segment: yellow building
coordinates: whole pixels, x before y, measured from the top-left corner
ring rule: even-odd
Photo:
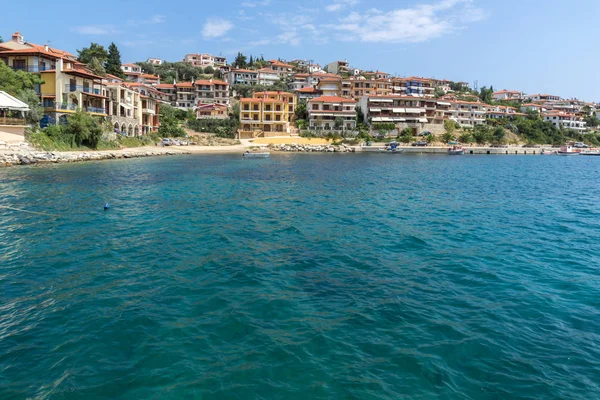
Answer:
[[[291,133],[292,119],[296,102],[296,96],[292,93],[276,91],[266,91],[264,92],[254,93],[252,98],[244,98],[240,99],[240,119],[241,127],[238,134],[239,139],[259,137],[268,137],[285,135]]]
[[[27,42],[23,38],[17,31],[12,37],[11,42],[0,43],[0,59],[13,69],[39,74],[43,82],[36,90],[40,96],[45,115],[58,119],[79,109],[83,110],[97,116],[106,116],[106,97],[103,93],[104,89],[101,78],[87,70],[86,65],[78,62],[75,56],[67,52],[60,50]]]

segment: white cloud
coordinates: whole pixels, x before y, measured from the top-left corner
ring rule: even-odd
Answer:
[[[79,34],[90,35],[105,35],[118,33],[118,32],[113,25],[87,25],[85,26],[77,26],[71,29]]]
[[[271,2],[271,0],[264,0],[260,1],[246,1],[241,3],[241,6],[244,7],[252,8],[262,6],[268,6]]]
[[[153,15],[148,22],[153,24],[164,23],[166,19],[166,18],[164,15]]]
[[[334,29],[343,34],[339,37],[343,40],[354,40],[366,42],[415,43],[424,42],[445,35],[463,27],[462,23],[479,21],[485,18],[483,11],[472,7],[469,0],[444,0],[434,4],[423,4],[408,8],[402,8],[384,12],[376,9],[372,9],[362,13],[352,13],[347,17],[342,19],[336,24],[326,25],[330,29]]]
[[[205,23],[202,30],[202,34],[204,38],[218,38],[224,36],[234,27],[232,23],[226,19],[218,18],[209,18]]]
[[[326,10],[330,12],[335,12],[340,11],[343,9],[354,6],[360,1],[356,0],[337,0],[333,2],[335,3],[329,5],[325,7]]]

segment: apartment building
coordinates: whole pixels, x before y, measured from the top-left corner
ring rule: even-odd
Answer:
[[[191,53],[185,55],[183,61],[192,65],[196,67],[200,67],[205,68],[210,66],[214,68],[216,67],[227,66],[226,57],[222,56],[215,56],[205,53]]]
[[[148,58],[146,62],[155,65],[161,65],[163,64],[163,60],[162,59],[154,58]]]
[[[487,109],[485,103],[462,101],[453,101],[451,109],[452,111],[452,115],[450,119],[454,120],[464,127],[472,127],[486,123],[486,117]]]
[[[393,94],[396,94],[419,97],[434,97],[435,89],[435,85],[433,80],[427,78],[413,77],[409,77],[407,78],[398,78],[392,79],[393,89]]]
[[[197,106],[196,113],[196,119],[229,119],[228,110],[228,106],[218,103],[206,104],[199,101]]]
[[[196,90],[193,82],[183,82],[175,84],[176,96],[176,101],[175,106],[184,109],[188,109],[194,107],[196,103]]]
[[[142,70],[140,66],[135,64],[129,63],[121,65],[121,69],[126,78],[126,80],[132,82],[136,82],[140,81],[140,77],[142,74]]]
[[[292,91],[297,91],[304,88],[313,87],[317,85],[313,85],[312,78],[311,74],[305,73],[297,73],[292,76],[292,80],[289,85]]]
[[[271,86],[275,84],[280,81],[280,76],[278,72],[270,68],[264,68],[258,70],[258,84],[267,86]]]
[[[524,93],[517,91],[502,89],[504,90],[497,91],[492,94],[493,98],[498,101],[501,100],[516,101],[520,101],[524,99]]]
[[[294,91],[297,96],[299,101],[308,101],[314,98],[321,97],[323,93],[319,90],[311,86],[312,87],[307,87],[299,89],[295,91]]]
[[[176,106],[177,100],[177,91],[174,83],[170,84],[158,84],[154,86],[156,90],[162,93],[164,97],[163,96],[163,101],[165,98],[167,102],[173,106]]]
[[[551,122],[555,127],[559,128],[572,129],[577,131],[582,132],[587,130],[586,123],[582,118],[570,113],[566,113],[561,111],[552,110],[542,114],[543,120]]]
[[[140,95],[141,103],[140,107],[141,111],[141,134],[144,135],[153,132],[157,132],[160,125],[159,117],[160,109],[160,105],[164,103],[169,103],[169,97],[165,94],[157,90],[154,86],[138,82],[125,82],[113,76],[104,79],[104,83],[120,83],[133,90],[137,91]],[[122,99],[127,99],[127,96],[123,96]],[[127,103],[122,107],[127,108]],[[121,104],[119,104],[118,106],[120,111]]]
[[[106,110],[107,115],[107,120],[114,128],[116,132],[128,136],[138,136],[143,133],[142,126],[142,99],[141,95],[134,87],[130,87],[126,82],[107,82],[103,93],[107,99]],[[156,113],[156,108],[152,111]],[[148,102],[145,106],[149,107]]]
[[[497,119],[512,118],[520,116],[522,117],[527,115],[522,113],[516,108],[507,106],[495,105],[494,106],[490,105],[486,105],[486,113],[485,115],[487,119]]]
[[[417,130],[422,127],[422,124],[428,123],[426,108],[419,98],[395,95],[390,95],[386,96],[365,96],[360,99],[359,105],[364,115],[373,123],[393,123],[400,127],[408,126]]]
[[[316,89],[322,92],[324,96],[333,97],[341,97],[342,87],[342,80],[339,76],[334,78],[333,77],[321,78],[318,83]]]
[[[219,80],[211,79],[209,80],[198,80],[194,82],[195,98],[199,104],[211,104],[215,103],[222,104],[228,107],[230,103],[229,88],[229,83]]]
[[[254,93],[252,98],[244,98],[240,99],[240,119],[241,127],[238,134],[238,139],[251,138],[261,136],[267,137],[285,134],[289,134],[294,110],[297,100],[295,95],[291,93],[278,91],[272,91],[268,92],[260,92]]]
[[[529,94],[531,95],[526,95],[525,98],[528,99],[533,102],[545,102],[560,101],[562,97],[548,94]]]
[[[325,72],[321,66],[320,64],[309,64],[307,67],[307,69],[308,73],[312,74],[319,73],[325,73]]]
[[[349,64],[347,60],[343,61],[335,61],[327,65],[327,71],[328,73],[337,74],[350,74],[350,69]]]
[[[309,125],[311,129],[345,129],[352,130],[356,128],[356,113],[355,109],[357,102],[353,99],[331,96],[322,96],[310,100],[307,104],[307,109],[309,117]]]
[[[52,48],[47,45],[38,45],[25,41],[21,33],[15,32],[12,36],[11,40],[0,44],[0,59],[10,68],[37,74],[41,77],[43,83],[34,89],[40,98],[46,121],[52,122],[63,118],[79,109],[100,117],[106,117],[106,97],[103,93],[105,87],[102,82],[102,78],[90,72],[85,65],[77,61],[76,57],[68,52]]]
[[[258,71],[254,70],[242,69],[232,69],[229,73],[225,75],[225,79],[230,85],[237,84],[255,85],[258,84]]]
[[[543,105],[532,103],[524,103],[526,104],[522,104],[520,108],[521,112],[526,113],[530,111],[534,111],[540,114],[541,114],[547,110],[542,106]]]
[[[294,66],[289,64],[287,64],[277,60],[271,60],[269,61],[270,65],[270,69],[277,72],[278,76],[284,78],[282,77],[287,77],[292,75],[293,73]]]
[[[374,80],[377,79],[389,79],[391,78],[390,74],[380,71],[369,71],[362,74],[368,79],[372,79]]]

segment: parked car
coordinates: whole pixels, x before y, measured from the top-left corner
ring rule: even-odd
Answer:
[[[185,146],[189,145],[188,144],[188,142],[184,140],[181,140],[180,143],[180,145]]]
[[[170,146],[172,145],[171,140],[172,139],[167,138],[163,138],[161,142],[161,145],[164,146]]]
[[[575,144],[574,142],[574,147],[577,148],[586,148],[590,147],[581,142],[576,142]]]
[[[426,131],[422,132],[416,135],[422,137],[423,137],[431,135],[431,132],[429,131]]]
[[[418,142],[414,142],[413,141],[412,146],[419,146],[423,147],[428,145],[428,142],[426,141],[416,141]]]

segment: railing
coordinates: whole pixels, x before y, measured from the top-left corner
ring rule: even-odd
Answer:
[[[78,108],[78,106],[74,104],[68,103],[56,103],[55,105],[55,109],[58,110],[65,110],[76,111]]]
[[[85,111],[95,113],[106,114],[106,112],[104,108],[96,107],[87,107],[86,106]]]
[[[87,86],[77,85],[65,84],[65,92],[80,92],[98,95],[102,94],[100,89],[96,89],[92,87]]]
[[[22,118],[2,117],[0,117],[0,125],[26,125],[26,120]]]
[[[11,68],[16,71],[23,71],[33,73],[41,72],[45,71],[54,70],[56,66],[44,66],[32,65],[30,66],[12,66]]]

